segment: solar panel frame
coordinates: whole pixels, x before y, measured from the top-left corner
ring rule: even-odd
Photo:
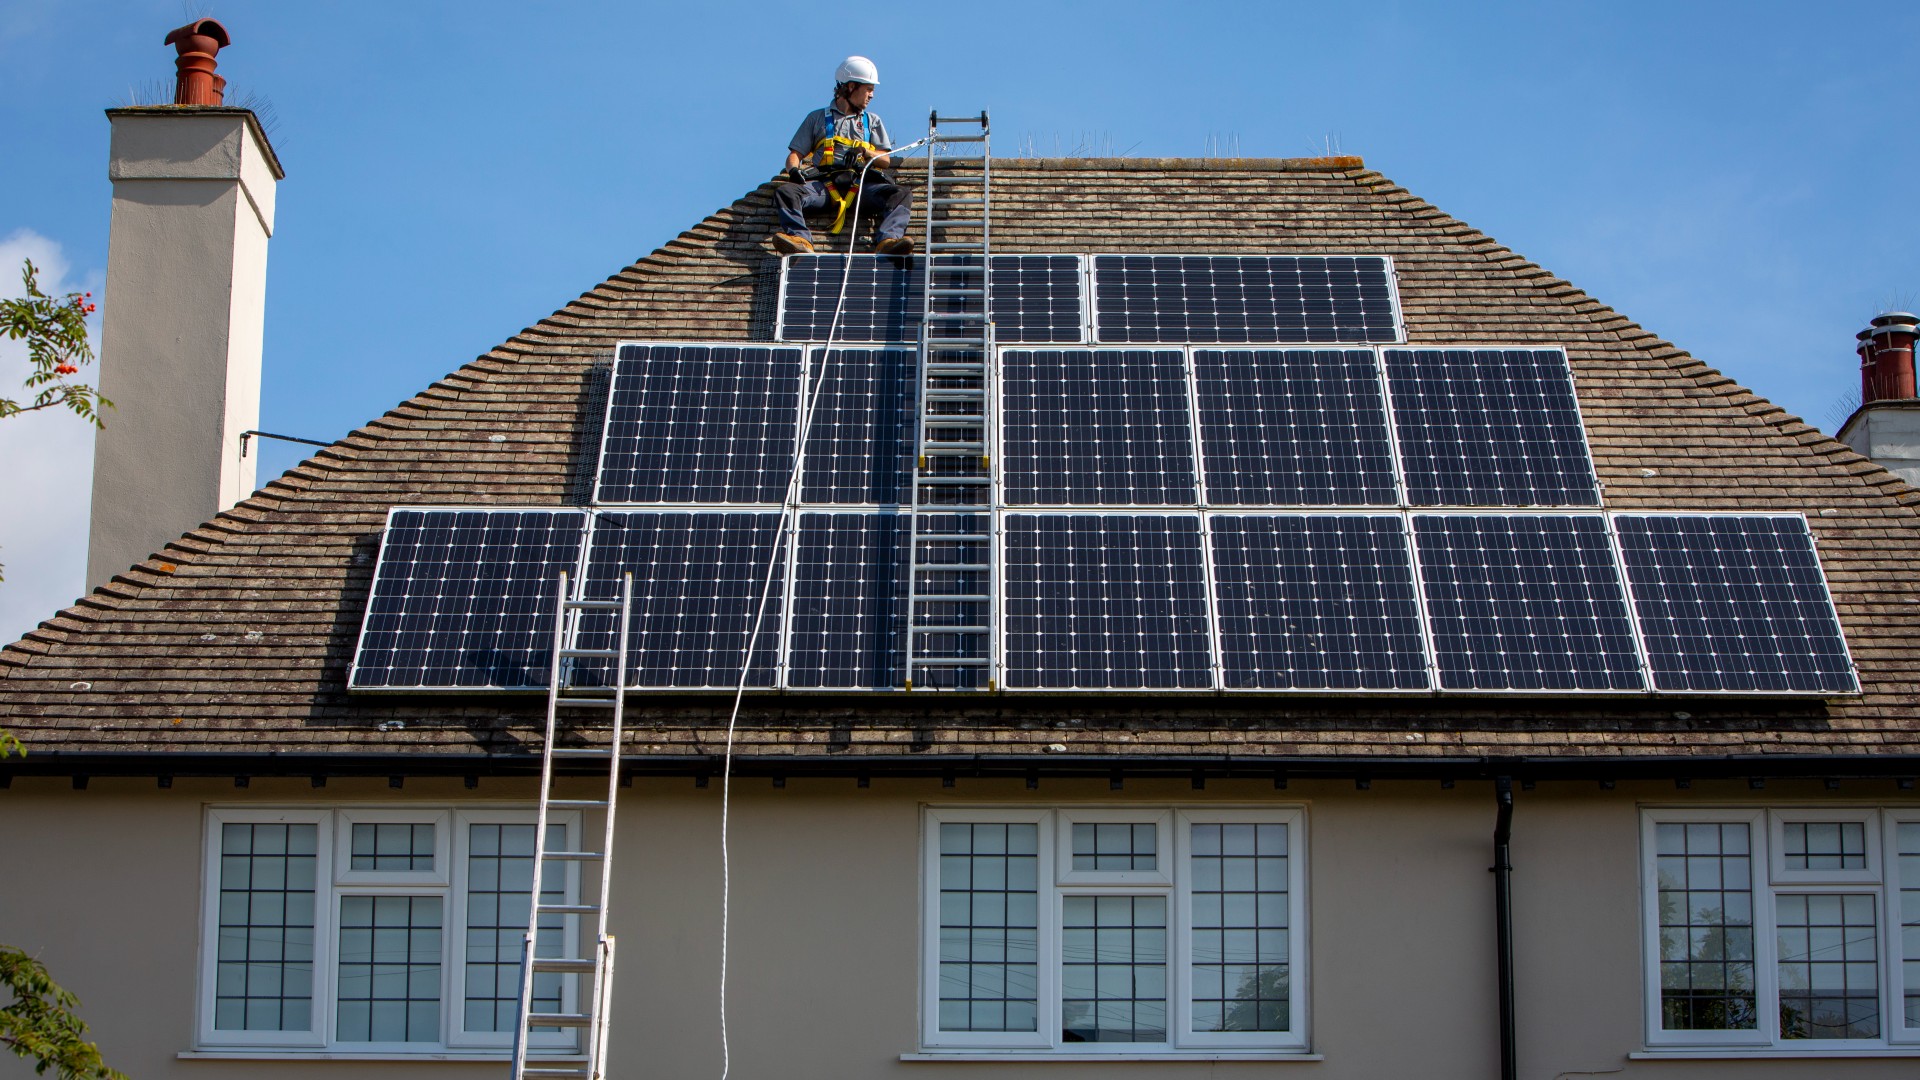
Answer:
[[[1379,362],[1403,503],[1413,509],[1508,509],[1525,512],[1553,509],[1586,510],[1604,507],[1604,494],[1598,476],[1568,352],[1563,346],[1468,343],[1437,344],[1390,344],[1374,346]],[[1421,454],[1410,447],[1407,427],[1417,423],[1412,417],[1412,410],[1405,409],[1396,389],[1406,383],[1394,376],[1392,353],[1460,353],[1491,352],[1511,353],[1520,352],[1557,354],[1565,377],[1564,404],[1572,417],[1565,430],[1577,438],[1577,447],[1568,446],[1563,460],[1585,464],[1585,483],[1565,486],[1561,490],[1578,493],[1582,501],[1534,502],[1505,502],[1474,500],[1458,502],[1429,501],[1414,479]],[[1450,473],[1436,470],[1439,475],[1458,475],[1457,468]],[[1461,443],[1486,441],[1462,438]],[[1465,458],[1457,456],[1451,460],[1456,464]]]
[[[1331,255],[1261,255],[1161,252],[1149,253],[1097,252],[1087,255],[1089,340],[1095,344],[1278,345],[1385,345],[1405,342],[1407,338],[1394,257],[1377,253],[1359,253]],[[1345,260],[1377,260],[1381,263],[1387,308],[1387,336],[1367,335],[1353,338],[1304,336],[1299,339],[1248,336],[1231,338],[1159,334],[1140,336],[1121,336],[1112,319],[1103,320],[1100,293],[1102,281],[1101,260],[1106,259],[1262,260],[1268,263]]]
[[[444,693],[516,691],[545,691],[550,667],[558,569],[568,570],[571,582],[577,583],[585,546],[587,511],[567,508],[523,508],[443,506],[398,506],[390,508],[381,535],[381,543],[369,588],[369,594],[348,674],[347,687],[350,692],[409,693]],[[384,598],[382,583],[392,580],[388,573],[393,565],[393,541],[398,520],[408,515],[437,516],[455,518],[465,515],[492,517],[546,517],[557,523],[569,521],[575,534],[571,541],[560,540],[562,548],[572,548],[569,558],[548,561],[557,577],[550,577],[544,570],[525,577],[531,610],[521,615],[529,621],[524,635],[531,640],[525,652],[530,664],[522,666],[535,677],[521,681],[509,681],[363,683],[370,636],[404,631],[380,629],[375,623],[383,613],[376,610]],[[537,650],[531,645],[544,637],[548,644]],[[425,652],[446,651],[429,646]]]
[[[1404,506],[1405,488],[1379,347],[1364,346],[1245,346],[1186,345],[1189,385],[1202,503],[1208,506],[1256,509],[1262,507],[1311,509],[1337,507],[1366,508]],[[1316,502],[1247,498],[1238,494],[1252,484],[1217,484],[1229,470],[1224,467],[1216,473],[1211,464],[1224,449],[1240,447],[1251,435],[1265,441],[1272,429],[1233,423],[1235,409],[1222,410],[1219,419],[1210,419],[1209,402],[1217,393],[1208,381],[1213,373],[1204,369],[1203,355],[1221,355],[1221,383],[1216,396],[1234,400],[1232,372],[1227,369],[1225,356],[1236,353],[1344,353],[1349,363],[1362,354],[1366,356],[1374,397],[1370,403],[1356,396],[1354,413],[1359,414],[1364,408],[1377,407],[1377,450],[1356,437],[1353,457],[1364,461],[1369,455],[1379,459],[1377,467],[1359,470],[1362,479],[1350,487],[1381,491],[1381,497],[1369,500]],[[1236,492],[1231,501],[1223,500],[1216,487]],[[1292,415],[1325,411],[1320,409],[1296,409]],[[1284,402],[1292,385],[1288,384],[1280,395]],[[1266,489],[1270,495],[1278,485],[1269,483]],[[1355,422],[1356,429],[1367,422],[1367,418]]]
[[[997,339],[1004,343],[1080,345],[1090,340],[1091,302],[1086,256],[1060,253],[997,253],[991,256],[994,276],[1013,280],[1011,287],[995,285],[991,299]],[[902,269],[893,258],[858,254],[847,284],[848,300],[834,344],[893,344],[918,341],[929,263],[923,256]],[[783,256],[775,312],[774,340],[785,343],[824,343],[832,322],[832,304],[838,297],[843,253],[816,253]],[[1056,312],[1062,284],[1070,284],[1074,311],[1069,319]],[[941,269],[962,269],[978,256],[941,255]],[[936,303],[936,310],[951,313],[979,308],[966,300]],[[1040,314],[1030,318],[1032,285],[1050,300]],[[1033,272],[1042,275],[1038,283],[1023,280]],[[880,301],[882,280],[885,284],[885,306]],[[816,302],[799,303],[804,296]],[[817,282],[818,290],[805,291]]]
[[[1756,696],[1841,696],[1861,693],[1858,674],[1819,551],[1818,541],[1804,513],[1697,511],[1623,511],[1609,514],[1621,563],[1621,572],[1636,619],[1651,684],[1657,692],[1694,695]],[[1650,557],[1650,549],[1635,550],[1627,523],[1686,522],[1765,522],[1792,525],[1793,540],[1805,542],[1793,552],[1781,551],[1781,555],[1805,556],[1802,565],[1782,569],[1810,576],[1812,580],[1786,583],[1804,594],[1789,599],[1790,604],[1816,606],[1820,609],[1797,620],[1801,626],[1824,619],[1831,639],[1820,644],[1841,662],[1828,669],[1805,673],[1778,671],[1699,672],[1673,669],[1662,662],[1680,650],[1665,643],[1670,636],[1648,609],[1668,601],[1651,593],[1666,583],[1635,579],[1644,564],[1635,556]],[[1670,569],[1684,573],[1687,585],[1698,588],[1762,588],[1779,583],[1752,584],[1702,580],[1716,573],[1725,575],[1739,567],[1725,557],[1676,567],[1645,566],[1655,572]],[[1690,678],[1762,680],[1768,676],[1788,682],[1800,674],[1810,683],[1832,676],[1830,683],[1802,686],[1718,686],[1686,681]],[[1725,615],[1700,617],[1700,622],[1726,623]],[[1806,655],[1784,649],[1780,655]]]
[[[1445,511],[1406,510],[1415,568],[1434,667],[1434,686],[1439,693],[1554,696],[1563,695],[1643,695],[1650,692],[1645,653],[1635,624],[1611,524],[1602,511],[1548,511],[1520,512],[1494,509]],[[1612,638],[1601,651],[1602,656],[1632,657],[1632,669],[1608,666],[1597,673],[1611,685],[1511,686],[1454,683],[1449,658],[1485,656],[1485,650],[1450,648],[1450,640],[1470,638],[1466,632],[1443,631],[1442,624],[1493,623],[1502,618],[1498,612],[1474,614],[1469,606],[1476,603],[1491,606],[1501,598],[1470,594],[1477,585],[1491,595],[1501,583],[1493,581],[1447,580],[1425,547],[1424,523],[1471,521],[1593,523],[1574,539],[1589,545],[1583,556],[1604,558],[1580,567],[1584,571],[1605,571],[1612,580],[1580,583],[1603,591],[1610,584],[1618,596],[1599,596],[1593,603],[1618,602],[1619,612],[1594,619],[1613,619],[1622,625],[1609,635],[1601,631],[1601,639]],[[1453,598],[1435,596],[1436,590],[1453,586],[1469,594],[1462,600],[1463,614],[1451,617],[1435,610]],[[1594,672],[1537,672],[1543,683],[1558,675],[1578,681]],[[1525,640],[1540,642],[1547,631],[1527,630]],[[1524,607],[1541,601],[1505,598]],[[1500,636],[1522,637],[1515,629]],[[1524,574],[1526,568],[1514,565],[1515,574]],[[1531,550],[1549,553],[1545,545]]]
[[[1079,509],[1006,509],[996,513],[999,542],[995,544],[995,580],[998,586],[993,611],[995,622],[995,668],[1000,689],[1008,694],[1069,693],[1192,694],[1214,690],[1219,684],[1219,665],[1212,597],[1214,593],[1203,514],[1195,509],[1166,508],[1134,509],[1099,507]],[[1077,681],[1069,685],[1018,685],[1019,667],[1011,657],[1014,632],[1010,625],[1017,619],[1029,617],[1017,613],[1007,565],[1015,553],[1014,522],[1025,519],[1057,519],[1082,518],[1187,521],[1194,522],[1195,565],[1200,571],[1198,598],[1200,621],[1207,641],[1204,664],[1188,664],[1175,670],[1176,677],[1185,678],[1187,673],[1204,669],[1206,680],[1175,686],[1126,685],[1092,685]],[[1171,620],[1194,619],[1193,612],[1177,612],[1164,618]],[[1171,598],[1177,606],[1182,598]],[[1181,583],[1168,582],[1170,588]]]
[[[615,348],[616,359],[604,415],[592,489],[592,505],[617,507],[729,505],[778,505],[785,499],[785,484],[796,451],[800,414],[800,399],[808,380],[807,348],[797,344],[761,342],[719,342],[707,340],[620,341]],[[733,501],[721,498],[621,498],[622,492],[608,492],[608,461],[620,451],[614,443],[627,437],[618,433],[628,422],[617,415],[622,408],[647,408],[648,402],[623,399],[622,366],[629,359],[623,355],[627,349],[721,349],[735,351],[768,351],[771,363],[781,354],[792,353],[790,431],[764,441],[770,446],[786,444],[781,459],[764,464],[757,484],[759,499]],[[731,448],[735,439],[718,433],[680,436],[679,441],[691,438],[715,440]],[[666,423],[689,423],[684,417],[675,416]],[[666,446],[658,452],[664,458],[672,451]],[[786,378],[775,372],[770,378]]]
[[[1344,509],[1209,511],[1206,515],[1210,558],[1215,581],[1216,631],[1221,691],[1234,693],[1330,696],[1432,695],[1437,684],[1432,640],[1416,566],[1410,522],[1404,512],[1392,508],[1369,512]],[[1231,566],[1222,568],[1221,525],[1249,523],[1300,523],[1302,541],[1312,543],[1310,532],[1317,523],[1393,523],[1392,542],[1383,549],[1398,554],[1400,564],[1373,567],[1390,573],[1403,567],[1404,579],[1380,582],[1381,588],[1403,588],[1405,612],[1381,615],[1381,621],[1401,622],[1407,625],[1371,635],[1390,639],[1405,630],[1397,652],[1406,666],[1392,668],[1392,677],[1407,676],[1401,685],[1303,685],[1296,681],[1288,685],[1236,685],[1235,656],[1241,652],[1230,629],[1231,620],[1255,623],[1262,615],[1251,611],[1243,615],[1228,610],[1237,604],[1250,607],[1259,601],[1252,593],[1263,582],[1252,581],[1250,573],[1243,583],[1249,594],[1244,600],[1230,600],[1228,590],[1237,577]],[[1295,566],[1276,558],[1269,564],[1275,576],[1272,586],[1283,590],[1288,582],[1281,580]],[[1304,567],[1317,575],[1323,566],[1339,572],[1340,568],[1332,559]],[[1268,673],[1258,669],[1247,672],[1249,677],[1259,681]],[[1344,594],[1317,598],[1341,604]],[[1334,682],[1329,667],[1327,683]],[[1331,583],[1345,587],[1351,581]]]
[[[1179,346],[1046,346],[997,347],[993,394],[999,399],[992,426],[996,432],[993,465],[997,502],[1010,507],[1163,508],[1199,506],[1203,500],[1198,452],[1194,439],[1191,360]],[[1165,408],[1152,413],[1177,418],[1184,430],[1174,431],[1150,423],[1147,437],[1134,438],[1139,426],[1126,423],[1130,416],[1123,412],[1116,422],[1122,449],[1139,448],[1127,460],[1156,464],[1165,481],[1146,499],[1136,487],[1131,498],[1101,498],[1105,487],[1099,475],[1088,479],[1094,498],[1043,500],[1035,490],[1049,471],[1077,468],[1081,457],[1097,464],[1110,459],[1113,444],[1091,442],[1073,429],[1073,418],[1080,413],[1102,418],[1103,399],[1067,400],[1067,396],[1087,389],[1099,393],[1102,353],[1117,359],[1133,353],[1146,354],[1162,365],[1168,356],[1176,358],[1178,370],[1149,372],[1146,381],[1160,384]],[[1014,401],[1022,381],[1006,372],[1008,354],[1085,354],[1091,388],[1066,384],[1072,370],[1050,381],[1037,371],[1033,385],[1055,387],[1068,411],[1058,424],[1047,424],[1035,409],[1034,449],[1022,445],[1024,434],[1014,426],[1025,405]],[[1122,392],[1139,387],[1130,370],[1117,377]],[[1022,480],[1019,464],[1029,463],[1034,479]],[[1097,440],[1110,426],[1102,423],[1091,435]],[[1050,449],[1058,456],[1041,461],[1042,454]],[[1071,496],[1074,479],[1064,481]],[[1167,436],[1156,440],[1151,435],[1164,431]],[[1183,455],[1185,475],[1180,474]]]
[[[740,624],[730,630],[694,630],[687,640],[731,634],[739,637],[731,660],[688,670],[731,673],[722,681],[646,681],[647,665],[698,650],[649,644],[649,618],[678,618],[685,613],[649,611],[650,594],[637,574],[629,642],[629,690],[679,693],[735,690],[739,676],[738,647],[745,646],[768,560],[764,545],[728,545],[723,538],[701,547],[693,521],[703,518],[760,519],[756,522],[722,522],[713,527],[769,530],[773,543],[783,545],[774,562],[776,579],[768,592],[768,606],[754,649],[753,667],[767,670],[765,679],[748,679],[749,690],[778,690],[780,682],[793,546],[784,535],[782,510],[749,506],[699,507],[674,506],[655,508],[619,507],[593,513],[581,565],[579,595],[583,600],[616,598],[618,574],[633,564],[624,561],[608,570],[614,577],[601,576],[596,559],[604,533],[615,527],[615,519],[687,519],[686,544],[671,551],[686,572],[698,566],[703,581],[728,568],[725,556],[736,555],[740,595],[708,597],[693,590],[662,591],[659,598],[689,605],[708,601],[713,612],[694,610],[685,617],[715,625],[730,617]],[[575,625],[574,644],[577,648],[608,648],[613,614],[583,611]],[[576,685],[592,686],[591,673],[605,661],[576,660]],[[729,601],[744,605],[737,613],[721,610]],[[718,656],[718,644],[706,651]],[[669,646],[677,635],[668,634]]]
[[[831,359],[825,346],[807,346],[808,362],[802,392],[802,410],[812,401],[813,416],[804,420],[806,443],[802,448],[802,471],[799,498],[803,505],[902,505],[910,503],[917,435],[918,353],[912,346],[864,345],[833,346]],[[885,373],[873,381],[877,387],[864,403],[843,404],[860,393],[835,393],[836,381],[848,372],[847,357],[864,357],[869,367]],[[832,427],[841,412],[843,424],[869,435],[890,421],[896,424],[895,453],[883,464],[873,449],[880,436],[832,441],[836,429]],[[856,465],[863,460],[872,462],[863,477]],[[896,399],[890,410],[884,399]],[[827,379],[815,393],[815,383]]]
[[[908,566],[912,513],[895,510],[840,509],[809,510],[798,513],[795,542],[789,544],[788,595],[785,609],[793,614],[782,623],[781,657],[782,687],[796,692],[861,693],[903,690],[906,675]],[[810,529],[843,527],[849,523],[859,525],[861,534],[855,540],[867,540],[870,527],[876,541],[889,547],[894,554],[886,590],[854,595],[852,601],[882,608],[877,616],[885,625],[877,637],[858,625],[851,631],[824,625],[816,629],[814,623],[828,624],[845,616],[830,609],[846,594],[835,595],[832,574],[822,575],[817,596],[802,596],[808,582],[806,556],[813,541]],[[796,659],[798,648],[810,649],[809,636],[823,638],[822,651],[832,653],[835,639],[849,637],[870,639],[860,649],[885,653],[885,669],[878,681],[832,683],[826,667],[803,666]],[[828,550],[847,551],[847,544],[828,536]],[[808,604],[817,602],[823,609],[809,611]]]

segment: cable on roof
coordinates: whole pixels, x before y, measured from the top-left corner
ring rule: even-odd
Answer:
[[[802,407],[794,461],[787,484],[779,530],[772,545],[755,614],[743,651],[739,676],[726,730],[722,770],[720,845],[722,880],[719,984],[722,1063],[721,1080],[727,1080],[730,1066],[726,997],[729,958],[730,894],[730,851],[729,844],[731,765],[738,717],[771,590],[771,582],[781,552],[792,533],[799,502],[799,489],[806,447],[818,394],[825,381],[825,371],[843,313],[858,234],[860,201],[864,193],[864,180],[874,161],[870,156],[861,169],[852,208],[855,227],[848,233],[848,246],[836,303],[822,350],[821,370],[813,384],[801,398]],[[888,152],[888,156],[908,153],[932,141],[930,136]]]

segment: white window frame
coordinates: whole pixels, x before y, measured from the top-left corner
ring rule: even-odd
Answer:
[[[1649,1048],[1681,1050],[1719,1049],[1733,1051],[1855,1054],[1877,1048],[1911,1048],[1920,1042],[1920,1028],[1904,1025],[1899,879],[1890,854],[1898,851],[1893,832],[1900,821],[1920,823],[1920,810],[1867,807],[1649,807],[1641,809],[1641,878],[1644,1020]],[[1749,826],[1757,1024],[1755,1030],[1666,1030],[1662,1026],[1656,829],[1660,824],[1743,823]],[[1777,908],[1780,895],[1824,894],[1872,894],[1876,909],[1876,962],[1879,966],[1881,1036],[1873,1039],[1786,1039],[1781,1034],[1778,976]],[[1865,823],[1868,870],[1787,870],[1784,865],[1783,828],[1787,822],[1859,821]]]
[[[1308,1051],[1308,913],[1306,891],[1307,835],[1305,806],[1283,805],[1180,807],[1005,807],[930,806],[925,808],[922,832],[922,973],[921,1048],[931,1053],[1004,1054],[1013,1057],[1049,1056],[1117,1058],[1252,1052],[1305,1055]],[[939,827],[946,824],[1032,823],[1038,826],[1039,951],[1037,1031],[1033,1032],[952,1032],[939,1029],[940,984]],[[1191,828],[1192,824],[1286,824],[1288,832],[1289,1031],[1283,1032],[1192,1032],[1191,919],[1192,915]],[[1157,1043],[1068,1043],[1061,1041],[1062,1008],[1060,976],[1064,899],[1076,895],[1157,895],[1168,898],[1167,1003],[1168,1039]],[[1072,871],[1071,825],[1100,822],[1155,824],[1161,873]]]
[[[464,1032],[465,926],[467,883],[466,833],[470,824],[534,824],[534,809],[477,809],[378,807],[283,808],[244,806],[209,806],[205,819],[195,1048],[220,1051],[249,1050],[360,1054],[377,1057],[435,1056],[457,1049],[508,1055],[514,1034]],[[317,825],[312,1025],[304,1031],[235,1031],[214,1029],[218,953],[222,831],[227,824],[312,824]],[[442,899],[441,1038],[430,1042],[362,1042],[337,1040],[339,910],[344,897],[379,896],[436,896]],[[352,823],[435,823],[435,869],[432,873],[355,871],[349,869]],[[533,1047],[571,1053],[577,1049],[577,1035],[567,1031],[535,1035]],[[578,813],[555,813],[548,823],[565,826],[570,837],[579,835]],[[578,868],[569,864],[566,888],[570,903],[578,894]],[[578,939],[578,918],[570,915],[565,926],[568,940]],[[567,981],[569,1008],[576,992]]]

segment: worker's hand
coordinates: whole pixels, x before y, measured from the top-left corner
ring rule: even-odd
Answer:
[[[805,184],[820,178],[819,170],[810,166],[792,166],[787,171],[787,176],[790,181],[797,184]]]

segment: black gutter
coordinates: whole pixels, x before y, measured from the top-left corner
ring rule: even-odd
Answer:
[[[1510,853],[1511,827],[1514,804],[1511,777],[1501,776],[1495,779],[1495,790],[1498,809],[1494,837],[1495,910],[1496,922],[1501,1074],[1502,1080],[1517,1080],[1515,993],[1511,899],[1511,866]]]
[[[1116,771],[1128,778],[1445,780],[1576,781],[1623,782],[1639,780],[1813,779],[1895,780],[1906,790],[1920,777],[1920,755],[1753,755],[1698,757],[1460,757],[1421,759],[1404,756],[1270,757],[1256,755],[1076,754],[1069,752],[1012,754],[943,754],[933,751],[874,755],[829,751],[803,754],[735,756],[734,772],[744,776],[839,777],[878,775],[909,777],[1111,777]],[[540,758],[528,753],[449,753],[417,750],[341,753],[285,752],[208,753],[167,750],[128,753],[36,749],[29,740],[26,756],[0,760],[0,776],[71,775],[151,777],[312,776],[387,776],[538,775]],[[714,754],[627,754],[622,759],[622,773],[631,776],[695,776],[715,774],[722,755]]]

